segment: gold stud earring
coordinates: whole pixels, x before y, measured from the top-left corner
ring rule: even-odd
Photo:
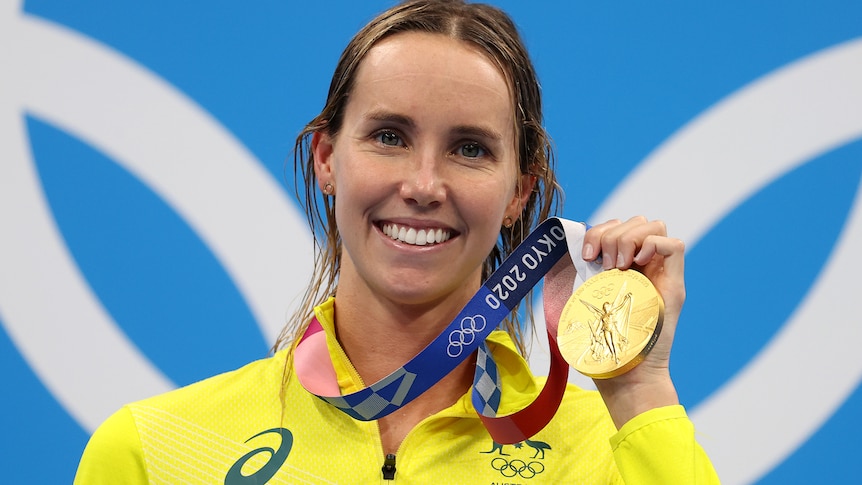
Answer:
[[[324,186],[323,189],[323,193],[326,195],[332,195],[334,191],[334,187],[331,183],[327,182]]]
[[[504,219],[503,224],[503,226],[506,228],[511,228],[513,225],[513,221],[512,217],[508,216]]]

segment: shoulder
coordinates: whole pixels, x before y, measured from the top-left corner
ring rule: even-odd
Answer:
[[[222,464],[212,457],[212,450],[231,451],[230,456],[240,456],[248,451],[241,445],[263,426],[277,421],[281,409],[279,392],[284,375],[287,352],[283,351],[271,357],[253,362],[241,368],[221,374],[175,390],[126,405],[101,424],[91,437],[80,462],[76,480],[80,483],[108,483],[113,481],[107,477],[122,477],[121,483],[146,483],[167,466],[175,473],[191,476],[202,462],[219,468]]]
[[[279,383],[284,376],[287,353],[285,349],[272,356],[252,362],[240,368],[220,374],[174,390],[169,392],[129,404],[134,414],[140,408],[155,408],[167,410],[183,409],[193,405],[204,408],[214,405],[222,406],[250,399],[262,398],[264,394],[277,397]]]
[[[108,483],[111,479],[122,476],[127,480],[122,483],[147,483],[148,479],[139,437],[130,409],[126,406],[117,411],[99,426],[91,437],[81,458],[75,479],[75,483]]]
[[[171,441],[177,443],[176,436],[185,436],[190,447],[198,436],[209,435],[245,440],[250,424],[249,415],[259,419],[269,419],[281,409],[280,389],[284,378],[287,351],[282,351],[271,357],[256,361],[239,368],[166,393],[128,404],[128,409],[145,449],[151,446],[162,448],[161,441],[168,434],[174,437]]]

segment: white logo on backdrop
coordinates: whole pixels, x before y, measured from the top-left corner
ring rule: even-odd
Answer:
[[[662,215],[675,235],[693,246],[730,211],[781,175],[816,157],[862,137],[862,38],[811,55],[751,84],[698,117],[663,144],[626,179],[595,214],[595,221],[640,212]],[[784,326],[747,366],[691,413],[725,484],[748,483],[763,475],[794,451],[829,418],[861,382],[862,365],[856,346],[862,336],[862,326],[847,321],[846,307],[837,303],[858,300],[857,276],[862,269],[858,248],[862,247],[862,194],[859,190],[833,254],[809,293]],[[800,220],[798,230],[818,230],[816,221]],[[819,349],[829,349],[828,357],[812,362],[809,357]],[[753,260],[769,264],[795,263],[770,261],[768,255],[753,255]],[[740,245],[747,239],[769,235],[740,234]],[[805,261],[807,248],[798,248],[799,261]],[[741,273],[752,262],[739,261]],[[826,321],[833,331],[822,331]],[[774,241],[783,245],[793,241]]]
[[[7,1],[0,9],[0,65],[4,66],[0,82],[0,221],[3,237],[0,259],[0,315],[13,342],[50,392],[85,429],[91,431],[124,402],[169,390],[174,386],[122,332],[94,295],[66,247],[43,193],[29,147],[24,113],[58,126],[106,154],[162,198],[190,226],[222,264],[244,298],[267,340],[272,342],[284,323],[288,296],[300,293],[311,269],[311,241],[302,218],[281,189],[250,152],[209,114],[158,76],[111,49],[73,31],[19,12],[20,4]]]
[[[691,247],[738,205],[784,174],[814,158],[862,137],[862,38],[801,59],[741,89],[688,124],[656,150],[612,193],[592,218],[594,222],[640,214],[659,214],[674,234]],[[690,413],[699,430],[700,439],[720,473],[724,484],[752,483],[787,458],[836,411],[862,380],[862,362],[855,347],[862,335],[862,328],[846,320],[846,308],[835,303],[857,299],[859,287],[853,284],[862,267],[857,248],[862,247],[862,189],[858,192],[834,251],[818,280],[784,326],[747,366]],[[541,372],[548,368],[547,350],[540,348],[530,363]],[[830,357],[813,363],[805,357],[828,347]],[[595,388],[590,381],[576,374],[569,379],[582,387]],[[799,221],[800,230],[817,230],[817,221]],[[747,239],[766,235],[740,234],[740,245]],[[842,327],[823,332],[824,322]],[[804,261],[806,248],[799,248],[799,258]],[[741,272],[750,262],[739,262]],[[763,264],[783,264],[769,260]]]

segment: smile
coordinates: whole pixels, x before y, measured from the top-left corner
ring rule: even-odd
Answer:
[[[437,244],[447,241],[451,236],[450,231],[439,228],[417,229],[392,223],[387,223],[382,225],[382,229],[383,233],[395,240],[411,245],[423,246]]]

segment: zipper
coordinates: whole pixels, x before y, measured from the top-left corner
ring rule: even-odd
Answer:
[[[384,460],[384,463],[382,467],[382,471],[383,479],[388,481],[394,480],[396,469],[396,454],[387,454]]]
[[[394,481],[396,470],[396,454],[385,454],[383,466],[381,468],[382,476],[384,481]],[[366,387],[363,380],[339,343],[338,348],[339,356],[346,365],[351,378],[358,382],[360,388]],[[375,419],[373,426],[375,431],[374,434],[382,452],[382,442],[379,424]]]
[[[421,427],[431,420],[444,417],[443,412],[446,408],[444,410],[424,418],[412,429],[407,433],[394,454],[391,453],[384,456],[384,462],[381,468],[382,477],[384,481],[394,482],[396,470],[396,456],[411,436]],[[362,378],[348,356],[339,342],[337,347],[340,360],[346,364],[349,373],[353,379],[358,382],[360,388],[366,387]],[[374,421],[375,437],[382,453],[382,442],[379,424],[376,420]]]
[[[404,447],[414,436],[420,429],[437,419],[460,417],[475,416],[475,411],[472,415],[468,412],[465,414],[457,410],[451,410],[456,406],[461,405],[462,397],[451,406],[443,409],[434,414],[427,416],[416,424],[405,436],[394,453],[385,454],[383,464],[381,468],[382,476],[383,480],[388,484],[395,482],[396,466],[396,457],[400,454],[403,458]],[[374,427],[376,432],[374,437],[380,447],[381,454],[383,454],[383,449],[379,422],[375,420]],[[465,396],[469,399],[469,393]]]
[[[385,455],[383,465],[381,469],[383,481],[394,482],[396,471],[396,456],[402,453],[405,445],[417,431],[431,421],[443,417],[438,414],[428,416],[423,419],[412,429],[407,433],[402,441],[399,445],[395,453],[390,453]],[[379,422],[375,421],[376,433],[376,437],[382,452],[382,443],[380,431]]]
[[[385,454],[383,466],[381,468],[382,476],[384,481],[394,481],[396,470],[396,454]],[[340,360],[346,364],[348,372],[355,381],[359,383],[360,388],[366,387],[362,378],[353,364],[347,356],[340,342],[337,346]],[[374,435],[382,452],[382,442],[379,424],[375,419],[373,427],[375,431]],[[413,429],[408,434],[412,433]],[[401,446],[399,445],[399,451]]]

